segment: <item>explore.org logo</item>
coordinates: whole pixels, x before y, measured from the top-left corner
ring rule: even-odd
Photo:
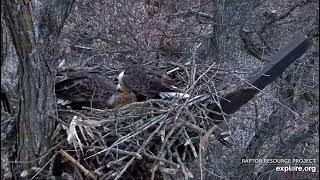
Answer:
[[[316,167],[314,166],[292,166],[288,165],[290,166],[278,166],[274,169],[276,169],[276,171],[283,172],[311,172],[315,173],[316,171]]]

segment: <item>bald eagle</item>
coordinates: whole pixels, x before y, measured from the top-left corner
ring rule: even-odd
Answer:
[[[58,78],[55,86],[55,90],[57,98],[67,101],[70,106],[74,109],[80,109],[84,106],[96,108],[101,108],[101,109],[118,107],[136,101],[135,95],[131,92],[118,92],[115,83],[110,79],[101,74],[94,72],[80,71],[82,72],[69,72],[64,74]]]
[[[124,92],[128,91],[132,91],[134,94],[139,95],[150,98],[163,98],[161,99],[170,98],[182,98],[186,99],[190,96],[183,91],[175,86],[174,87],[174,82],[172,78],[171,78],[166,74],[146,67],[141,65],[134,65],[127,68],[119,74],[118,78],[118,82],[117,89],[118,89]]]

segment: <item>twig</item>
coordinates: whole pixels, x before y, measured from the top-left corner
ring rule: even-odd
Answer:
[[[48,159],[48,161],[35,175],[30,179],[32,180],[46,167],[52,160],[54,157],[53,155],[50,159],[49,161]]]
[[[138,131],[133,133],[131,133],[119,139],[110,146],[110,147],[96,153],[92,155],[85,158],[85,160],[102,153],[110,151],[111,148],[115,147],[120,144],[137,135],[142,131],[147,129],[151,127],[160,121],[164,119],[165,119],[166,116],[165,115],[161,115],[154,118],[155,120],[148,125],[146,126],[141,127],[143,128],[138,129]]]
[[[135,158],[136,157],[132,157],[128,163],[126,165],[119,173],[120,174],[116,174],[118,175],[114,178],[114,180],[118,180],[123,174],[132,163],[134,162]]]
[[[149,153],[144,152],[144,153],[143,155],[150,159],[160,161],[168,164],[177,168],[181,167],[180,166],[180,165],[171,161],[166,160],[168,159],[158,157],[153,155],[147,154]]]
[[[66,152],[64,150],[60,149],[61,154],[67,159],[70,161],[75,165],[83,172],[86,177],[90,177],[90,178],[95,180],[97,179],[95,175],[94,175],[88,170],[83,166],[76,160],[70,155]]]
[[[114,161],[112,161],[108,162],[107,167],[111,167],[116,164],[120,164],[120,162],[128,158],[129,157],[131,156],[127,155],[125,156],[124,156]]]
[[[187,139],[186,145],[189,145],[193,153],[193,155],[196,159],[198,156],[198,155],[194,146],[186,130],[184,128],[184,133]]]
[[[93,100],[93,99],[95,95],[96,87],[95,87],[91,98],[90,101],[90,111],[92,115]]]
[[[175,154],[174,155],[177,159],[177,160],[181,167],[182,173],[183,173],[186,180],[190,179],[188,178],[193,178],[193,175],[189,170],[183,163],[177,151],[173,153]]]
[[[138,157],[136,158],[141,159],[142,157],[141,155],[135,152],[132,152],[120,149],[114,148],[110,148],[110,151],[113,152],[120,154],[128,155]],[[108,147],[98,146],[83,146],[83,148],[91,149],[104,150]]]

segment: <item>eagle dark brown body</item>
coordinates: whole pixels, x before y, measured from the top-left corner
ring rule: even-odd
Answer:
[[[85,72],[77,72],[67,73],[58,79],[55,88],[57,98],[70,101],[70,106],[74,109],[81,109],[82,106],[97,108],[103,109],[116,107],[136,101],[135,95],[127,93],[118,93],[116,88],[116,84],[110,79],[106,77],[101,74],[94,72]]]
[[[90,107],[92,101],[92,107],[100,108],[111,107],[107,102],[110,97],[117,92],[116,88],[116,84],[111,80],[98,73],[86,72],[74,72],[72,73],[67,73],[63,75],[62,79],[58,80],[55,86],[56,96],[61,99],[71,101],[71,106],[77,109],[81,109],[81,106],[85,106]]]
[[[151,98],[159,98],[160,96],[159,94],[163,92],[173,92],[184,93],[184,91],[174,86],[174,81],[169,76],[164,73],[151,69],[141,66],[136,65],[125,69],[126,70],[119,75],[119,85],[124,86],[134,93],[135,94],[140,95]]]

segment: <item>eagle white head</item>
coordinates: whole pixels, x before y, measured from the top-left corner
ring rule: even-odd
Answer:
[[[124,86],[123,81],[124,71],[122,71],[118,76],[118,84],[116,88],[118,89],[116,90],[120,90],[123,91],[125,88],[125,84]]]

